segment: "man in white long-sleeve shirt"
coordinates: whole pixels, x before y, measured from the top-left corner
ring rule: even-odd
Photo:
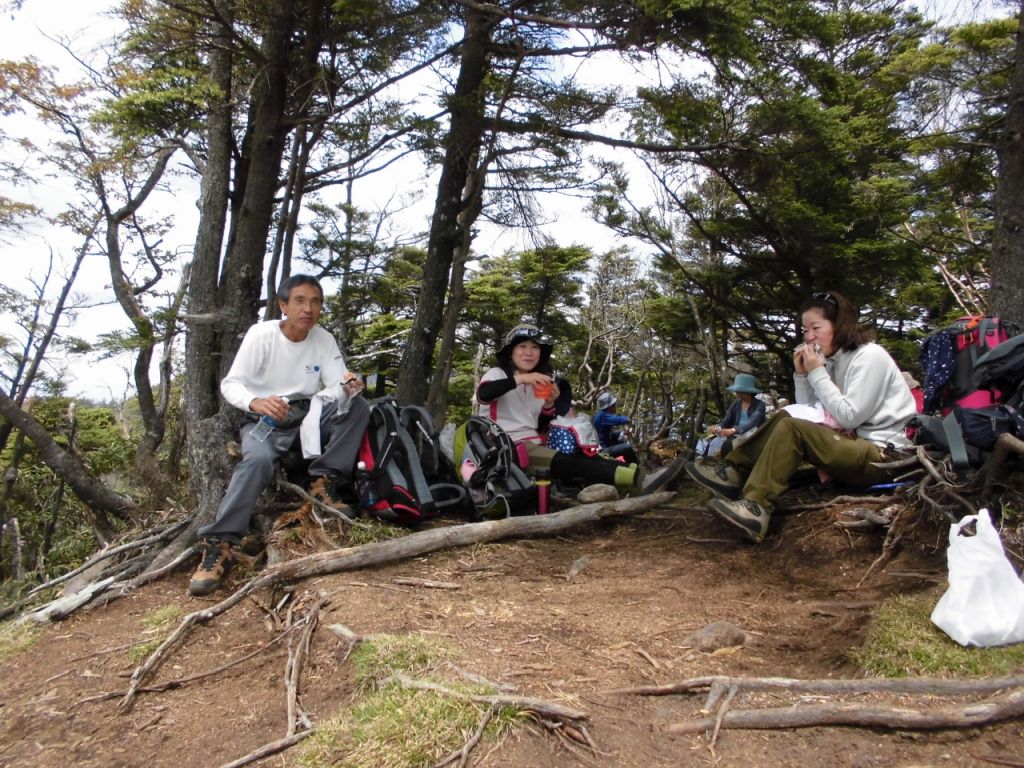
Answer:
[[[333,335],[317,325],[324,299],[320,283],[310,275],[295,275],[282,282],[277,299],[284,319],[259,322],[248,329],[228,373],[220,385],[225,401],[250,415],[241,428],[242,459],[236,467],[214,522],[200,529],[202,559],[188,586],[191,595],[206,595],[217,589],[232,564],[232,549],[247,532],[256,501],[273,476],[279,459],[291,448],[300,432],[300,423],[286,422],[290,406],[301,409],[320,390],[333,390],[338,396],[323,404],[319,419],[319,443],[311,452],[318,455],[309,468],[310,475],[327,477],[334,484],[350,482],[360,443],[369,421],[369,409],[364,399],[357,396],[364,387],[360,379],[349,372]],[[260,416],[267,416],[279,424],[263,441],[252,434]],[[306,449],[307,430],[303,429],[303,445]]]

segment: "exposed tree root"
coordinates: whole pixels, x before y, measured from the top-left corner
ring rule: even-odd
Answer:
[[[299,705],[299,684],[313,633],[318,625],[320,610],[325,601],[318,597],[310,601],[305,613],[298,622],[293,622],[293,610],[290,610],[287,625],[289,630],[300,625],[302,630],[296,642],[289,644],[289,653],[285,674],[286,692],[287,728],[286,737],[292,737],[298,732],[310,731],[313,727],[313,723]]]
[[[868,578],[875,571],[884,567],[893,557],[904,529],[903,518],[907,515],[910,508],[905,506],[896,506],[892,519],[888,525],[886,536],[883,544],[882,551],[855,585],[858,589]]]
[[[480,741],[487,726],[499,706],[493,704],[483,714],[476,728],[463,745],[435,764],[433,768],[446,768],[458,761],[457,768],[464,768],[468,763],[470,752]]]
[[[445,527],[416,532],[401,538],[334,551],[317,553],[268,567],[264,573],[245,582],[232,594],[214,606],[191,613],[184,617],[179,625],[149,657],[134,670],[128,690],[120,704],[123,709],[130,708],[145,681],[187,637],[195,625],[208,622],[229,610],[254,591],[284,583],[407,559],[443,549],[516,537],[552,535],[583,524],[609,518],[632,515],[655,507],[670,500],[674,495],[666,492],[639,497],[621,499],[615,502],[590,504],[542,516],[513,517],[500,520]]]
[[[530,712],[539,717],[568,724],[578,724],[589,719],[589,715],[585,712],[567,707],[556,702],[529,697],[501,694],[485,695],[464,693],[433,682],[414,679],[399,673],[390,678],[404,687],[430,691],[461,700],[487,704],[502,707],[509,707]]]
[[[977,727],[1024,715],[1024,676],[971,680],[894,679],[824,680],[804,680],[781,678],[743,678],[713,676],[686,680],[675,684],[619,689],[608,692],[614,694],[645,695],[666,695],[710,690],[702,712],[718,711],[715,715],[669,725],[669,732],[684,733],[712,731],[715,739],[720,728],[770,729],[838,725],[899,729],[929,729]],[[729,692],[729,699],[737,692],[765,692],[848,694],[888,693],[952,697],[1002,692],[979,701],[936,707],[932,701],[922,708],[884,704],[860,704],[845,702],[742,710],[728,709],[729,700],[719,704],[724,694]]]
[[[344,504],[339,507],[331,506],[307,492],[300,486],[278,478],[277,483],[279,487],[289,490],[315,507],[348,525],[356,527],[369,528],[367,524],[356,520],[349,516],[351,508]]]
[[[253,651],[213,669],[182,678],[174,679],[159,684],[142,687],[138,689],[138,693],[154,693],[177,689],[196,681],[212,677],[241,664],[257,656],[293,634],[297,628],[297,626],[283,632],[268,642]],[[96,695],[83,699],[78,703],[89,703],[121,698],[126,695],[128,691],[114,691]],[[134,643],[123,647],[127,648],[132,647]]]
[[[223,765],[219,768],[240,768],[256,761],[283,751],[302,741],[313,733],[313,728],[275,741],[267,743],[249,754]]]
[[[1009,433],[1005,433],[998,438],[992,453],[985,465],[983,475],[982,497],[988,502],[992,497],[997,473],[1001,470],[1006,461],[1011,455],[1024,456],[1024,442]]]
[[[791,707],[727,711],[719,718],[703,718],[687,722],[670,724],[668,730],[673,733],[695,733],[718,727],[748,729],[775,729],[837,725],[894,729],[915,729],[924,730],[977,727],[1019,717],[1024,715],[1024,690],[1017,690],[971,703],[918,709],[892,705],[867,705],[843,703],[812,705],[795,705]]]
[[[804,693],[890,693],[945,696],[958,695],[976,695],[1024,686],[1024,675],[995,678],[961,680],[921,678],[808,679],[782,678],[751,678],[720,676],[708,676],[693,678],[670,684],[614,689],[607,694],[659,696],[697,692],[704,689],[726,688],[735,685],[749,692],[786,691]]]

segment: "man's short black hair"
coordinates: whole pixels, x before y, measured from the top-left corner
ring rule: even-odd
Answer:
[[[295,287],[301,285],[311,285],[316,286],[320,294],[321,302],[324,298],[323,289],[318,279],[311,275],[305,274],[297,274],[289,277],[282,281],[278,289],[277,296],[278,300],[284,303],[289,302],[291,290]]]

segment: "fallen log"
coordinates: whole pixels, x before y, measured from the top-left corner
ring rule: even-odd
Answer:
[[[841,679],[742,678],[723,676],[708,676],[684,680],[673,684],[616,689],[606,693],[658,696],[709,691],[702,712],[720,711],[712,715],[669,725],[668,730],[673,733],[716,732],[722,728],[773,729],[837,725],[899,729],[931,729],[976,727],[1024,715],[1024,675],[997,678],[962,680],[918,678],[895,679],[891,678]],[[720,706],[719,701],[727,690],[731,698],[738,692],[786,692],[804,694],[858,694],[889,693],[947,697],[999,693],[983,700],[937,707],[931,700],[924,709],[886,704],[837,703],[809,704],[741,710]]]
[[[781,678],[777,677],[751,678],[720,676],[706,676],[693,678],[670,684],[613,689],[605,693],[613,695],[636,695],[659,696],[698,692],[715,687],[727,688],[735,685],[745,691],[759,692],[776,691],[788,691],[802,693],[866,693],[881,692],[946,696],[990,693],[1024,686],[1024,675],[961,680],[952,679],[910,678],[809,679]]]
[[[674,493],[662,492],[640,497],[626,498],[613,502],[600,502],[572,508],[549,514],[517,517],[419,531],[403,537],[330,552],[322,552],[278,564],[270,568],[259,578],[264,585],[331,574],[403,560],[443,549],[518,537],[549,536],[591,522],[636,514],[658,506],[672,499]]]
[[[778,729],[822,726],[826,725],[925,730],[975,727],[1024,716],[1024,690],[1016,690],[975,702],[923,709],[881,704],[871,705],[845,703],[809,705],[747,710],[730,710],[717,717],[707,717],[669,725],[668,730],[672,733],[692,733],[706,731],[717,727],[740,729]]]

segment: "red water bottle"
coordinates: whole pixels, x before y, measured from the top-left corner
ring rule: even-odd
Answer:
[[[549,468],[537,468],[534,473],[534,481],[537,491],[537,514],[542,515],[547,514],[549,510],[549,501],[551,481]]]

